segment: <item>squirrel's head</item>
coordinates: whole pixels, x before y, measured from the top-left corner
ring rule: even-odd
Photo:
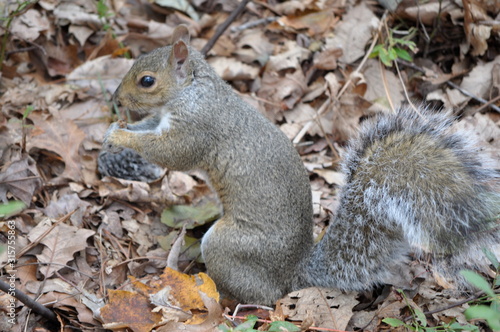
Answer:
[[[184,25],[180,25],[173,31],[172,41],[172,45],[155,50],[138,58],[132,67],[123,79],[120,85],[115,92],[113,98],[118,105],[122,105],[133,111],[141,113],[164,105],[167,100],[174,99],[176,94],[183,88],[191,83],[192,77],[192,67],[188,60],[190,52],[188,45],[190,38],[188,28]]]

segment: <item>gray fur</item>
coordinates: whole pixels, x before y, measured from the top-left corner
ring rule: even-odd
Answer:
[[[243,302],[271,304],[291,290],[314,285],[361,290],[389,280],[397,266],[403,262],[412,245],[424,246],[440,255],[448,263],[472,262],[480,247],[498,243],[498,232],[490,230],[494,218],[499,212],[499,188],[489,187],[494,175],[482,167],[479,155],[467,142],[466,133],[449,133],[451,118],[424,111],[425,121],[408,110],[401,110],[397,115],[381,117],[363,127],[359,139],[353,140],[343,167],[348,180],[340,195],[341,205],[324,238],[318,245],[313,246],[311,193],[307,174],[299,156],[285,135],[253,108],[241,100],[223,80],[219,78],[198,52],[190,47],[187,62],[179,61],[175,71],[171,70],[172,47],[165,47],[139,58],[114,95],[126,107],[149,114],[146,119],[125,129],[113,124],[106,136],[106,146],[110,149],[119,145],[134,149],[148,160],[173,170],[201,169],[206,172],[223,205],[223,217],[215,223],[203,238],[202,249],[208,272],[222,292]],[[156,74],[159,87],[142,93],[137,87],[138,77],[146,70]]]

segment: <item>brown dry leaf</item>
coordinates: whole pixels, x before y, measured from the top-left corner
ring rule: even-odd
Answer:
[[[240,80],[251,80],[256,78],[259,73],[259,69],[255,67],[245,64],[233,58],[219,57],[215,57],[208,60],[209,64],[214,68],[215,72],[225,80],[227,81]]]
[[[311,171],[324,179],[328,184],[333,184],[341,186],[345,183],[345,174],[341,172],[338,172],[333,170],[321,168],[315,168]]]
[[[396,107],[400,106],[405,99],[399,78],[391,71],[382,66],[380,62],[370,58],[366,63],[363,72],[364,78],[366,83],[367,89],[363,97],[368,101],[374,104],[375,109],[390,109],[391,104]]]
[[[151,195],[150,186],[148,183],[136,181],[126,180],[110,177],[105,177],[100,180],[98,191],[100,196],[131,202],[160,202],[164,204],[166,199],[169,199],[165,192],[158,192],[158,195]]]
[[[337,68],[337,61],[342,55],[342,49],[326,49],[326,50],[316,53],[314,57],[314,67],[321,70],[333,70]]]
[[[339,60],[339,61],[347,64],[351,64],[366,54],[365,47],[372,37],[372,33],[377,27],[379,23],[379,19],[375,15],[368,7],[364,1],[359,4],[351,9],[343,16],[342,21],[335,29],[334,37],[330,38],[327,38],[325,47],[328,49],[341,49],[343,53]]]
[[[135,332],[148,332],[160,322],[162,317],[161,313],[152,312],[153,307],[147,297],[140,293],[120,290],[108,290],[109,300],[108,304],[101,308],[100,313],[104,323],[102,327],[109,329],[116,329],[129,328]]]
[[[367,116],[374,115],[376,112],[368,110],[371,104],[361,97],[352,93],[346,93],[341,98],[341,103],[339,107],[332,108],[333,116],[332,122],[333,124],[333,128],[332,133],[336,142],[344,142],[353,137],[359,132],[360,119]]]
[[[466,46],[461,48],[466,51],[467,51],[469,47],[468,42],[472,47],[471,55],[484,55],[484,54],[488,48],[487,42],[491,35],[492,27],[479,23],[482,21],[490,21],[493,19],[488,16],[484,7],[478,3],[477,4],[472,1],[466,1],[464,4],[464,29],[466,36]]]
[[[122,78],[132,65],[134,61],[130,59],[118,58],[112,58],[109,56],[103,56],[91,61],[88,61],[76,68],[66,76],[67,81],[77,85],[83,88],[88,89],[87,94],[94,95],[100,95],[104,90],[111,94],[114,92],[120,83]]]
[[[273,23],[273,26],[279,25],[292,28],[298,30],[307,29],[310,36],[314,36],[323,34],[328,30],[332,28],[338,20],[334,15],[333,11],[329,10],[324,10],[317,12],[308,12],[304,14],[285,16],[280,18],[277,22]]]
[[[221,331],[216,327],[223,322],[223,311],[221,305],[213,298],[208,296],[204,293],[200,291],[200,296],[203,301],[204,305],[208,310],[208,313],[205,318],[201,323],[197,324],[192,324],[188,325],[171,321],[166,324],[158,329],[158,332],[182,331],[199,332],[216,332]]]
[[[317,135],[321,137],[325,137],[325,134],[330,134],[333,126],[332,119],[332,112],[325,113],[323,116],[317,117],[317,110],[316,110],[308,104],[300,103],[293,110],[285,112],[284,115],[285,118],[288,123],[297,124],[304,126],[307,122],[312,121],[315,123],[308,129],[307,133],[313,136]]]
[[[88,151],[101,148],[101,142],[103,141],[105,132],[109,126],[109,119],[111,112],[103,103],[104,102],[92,98],[90,98],[82,102],[74,102],[61,110],[60,115],[62,118],[74,121],[82,131],[87,135],[82,143],[84,148],[84,149]]]
[[[34,123],[34,128],[31,133],[31,137],[28,139],[27,150],[29,151],[34,148],[49,151],[60,156],[65,164],[64,172],[56,178],[50,180],[51,183],[60,183],[67,179],[75,181],[81,181],[82,177],[80,166],[81,162],[81,157],[79,153],[81,143],[86,135],[75,125],[73,121],[54,117],[49,117],[47,120],[41,113],[32,113],[29,117]]]
[[[458,12],[462,17],[463,15],[461,8],[454,1],[446,0],[441,1],[434,1],[422,2],[416,3],[412,1],[404,1],[397,9],[397,14],[405,18],[420,22],[428,26],[432,26],[436,20],[439,16],[444,17],[452,12]]]
[[[40,263],[46,263],[47,265],[40,268],[40,272],[47,278],[51,276],[57,271],[63,268],[69,261],[74,260],[73,255],[78,252],[87,248],[87,238],[95,234],[93,230],[82,229],[64,224],[59,224],[52,229],[40,242],[45,246],[40,254],[36,255]],[[47,218],[30,231],[28,237],[32,243],[38,239],[41,235],[51,227],[51,220]]]
[[[97,14],[89,13],[76,3],[68,2],[63,2],[57,6],[53,12],[55,16],[57,24],[63,26],[70,24],[80,25],[83,26],[87,26],[96,31],[100,30],[103,25],[103,21],[99,19],[99,17]]]
[[[49,20],[39,11],[34,9],[29,9],[24,13],[20,16],[14,17],[10,31],[14,35],[19,39],[33,42],[39,37],[42,31],[49,30],[50,26]]]
[[[91,204],[87,202],[80,199],[76,193],[63,195],[56,201],[52,200],[46,208],[45,207],[45,212],[48,217],[55,219],[59,218],[75,210],[77,210],[71,215],[70,219],[74,226],[82,226],[83,217],[88,215],[87,211],[91,206]]]
[[[173,298],[175,298],[182,310],[203,310],[205,307],[202,299],[200,296],[199,291],[216,300],[219,301],[219,295],[216,289],[215,283],[204,273],[200,273],[196,275],[189,275],[179,272],[167,267],[164,271],[159,280],[153,283],[152,286],[156,289],[160,289],[167,285],[171,287],[171,294]]]
[[[74,36],[82,47],[83,47],[88,39],[95,31],[85,26],[71,25],[69,28],[69,32]]]
[[[284,315],[293,321],[303,321],[313,319],[315,327],[331,328],[339,330],[345,330],[353,314],[352,310],[359,302],[356,300],[357,292],[351,292],[343,293],[342,291],[334,289],[325,289],[313,287],[293,292],[287,295],[284,299],[280,300],[280,305]]]
[[[302,47],[298,45],[296,41],[287,40],[281,48],[278,53],[270,57],[268,62],[266,66],[266,72],[279,72],[286,69],[294,69],[301,70],[301,63],[310,57],[311,51]]]
[[[490,90],[493,78],[493,69],[500,65],[500,54],[492,61],[486,63],[481,61],[472,69],[468,75],[464,77],[460,86],[463,89],[475,96],[482,98],[489,95]],[[439,100],[443,102],[446,108],[450,109],[461,108],[462,104],[470,100],[472,98],[465,95],[456,89],[446,89],[446,92],[442,92],[441,90],[437,90],[427,95],[427,100]]]
[[[293,14],[297,12],[302,12],[307,10],[305,9],[315,9],[313,5],[313,4],[318,1],[314,0],[288,0],[290,1],[285,1],[276,5],[274,8],[276,11],[285,15],[289,15]]]
[[[110,302],[101,309],[101,315],[105,323],[104,327],[114,329],[129,327],[135,331],[147,331],[157,324],[172,321],[188,321],[184,323],[175,323],[180,326],[188,328],[186,324],[211,324],[214,320],[214,311],[220,319],[222,310],[218,303],[219,297],[214,283],[204,272],[194,276],[187,275],[166,267],[159,280],[153,280],[147,285],[130,276],[132,284],[136,291],[110,291]],[[136,314],[130,314],[131,311],[138,311],[142,319],[138,319]]]
[[[234,52],[240,60],[246,63],[252,63],[256,62],[263,66],[268,60],[273,51],[274,46],[268,39],[265,35],[264,31],[260,29],[251,29],[243,31],[237,44],[237,50]]]
[[[304,74],[301,70],[297,70],[293,73],[288,73],[283,77],[273,72],[265,72],[262,78],[261,87],[258,93],[258,97],[267,101],[264,106],[267,112],[274,114],[267,117],[279,122],[282,118],[282,114],[278,111],[293,109],[296,104],[307,91]]]
[[[5,203],[8,200],[7,193],[9,193],[13,196],[21,200],[29,206],[32,200],[34,193],[43,185],[35,162],[30,156],[25,155],[19,160],[7,163],[1,168],[0,177],[0,201]]]

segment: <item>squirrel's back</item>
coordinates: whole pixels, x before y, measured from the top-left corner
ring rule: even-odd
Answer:
[[[343,165],[346,181],[340,194],[340,206],[324,238],[305,262],[302,274],[307,280],[297,282],[302,286],[310,285],[333,286],[348,289],[363,289],[374,283],[390,282],[397,270],[396,266],[405,259],[412,246],[416,252],[428,251],[434,254],[437,270],[445,275],[454,277],[461,268],[482,269],[483,248],[490,249],[500,241],[496,220],[500,212],[500,195],[495,172],[488,168],[488,160],[476,145],[470,133],[452,128],[453,119],[449,115],[421,109],[417,111],[408,108],[391,115],[382,115],[365,123],[358,137],[351,142]]]

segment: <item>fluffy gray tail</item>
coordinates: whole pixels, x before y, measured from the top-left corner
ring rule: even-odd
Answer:
[[[458,271],[464,268],[483,270],[487,265],[482,252],[483,247],[492,250],[494,246],[500,243],[497,220],[500,215],[500,191],[495,172],[488,168],[488,157],[479,150],[470,133],[452,130],[453,119],[448,114],[438,114],[422,109],[419,114],[410,109],[402,109],[397,114],[381,116],[365,125],[358,138],[351,143],[343,167],[347,180],[340,194],[340,206],[323,240],[317,245],[304,265],[302,276],[298,282],[300,286],[313,285],[358,290],[389,280],[410,251],[434,253],[436,269],[446,276],[459,280]]]

